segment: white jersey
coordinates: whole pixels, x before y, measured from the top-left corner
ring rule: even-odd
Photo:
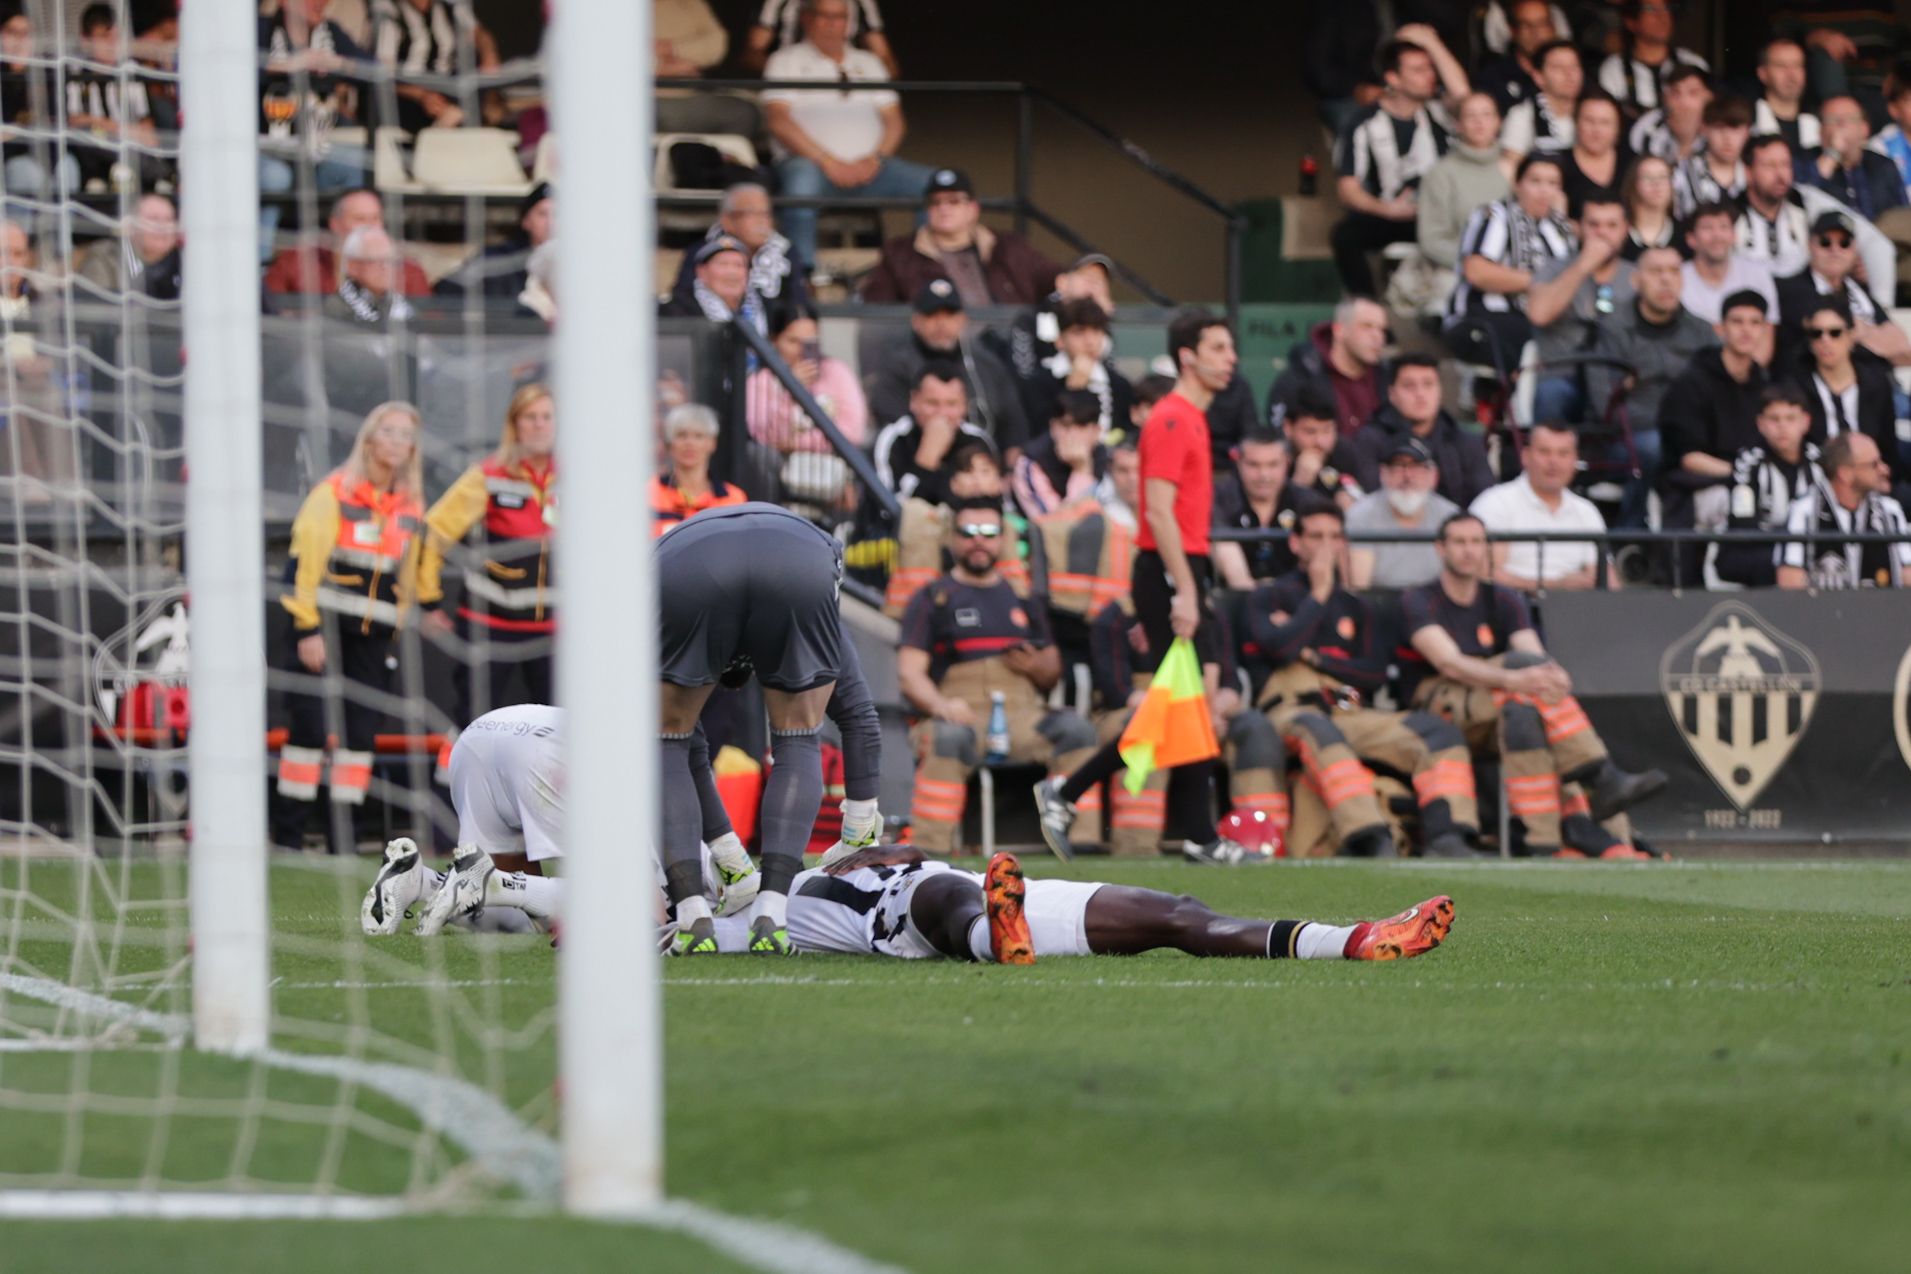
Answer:
[[[491,854],[524,853],[534,862],[562,856],[565,777],[561,739],[563,711],[547,705],[518,705],[489,712],[461,730],[451,753],[449,772],[451,799],[459,821],[459,844],[478,846]]]
[[[813,868],[798,874],[791,888],[786,925],[793,945],[803,951],[913,959],[939,958],[941,954],[916,927],[910,912],[914,891],[928,878],[949,873],[982,886],[985,877],[932,861],[918,864],[861,868],[838,877]],[[1036,958],[1090,955],[1086,932],[1087,905],[1102,883],[1055,880],[1028,880],[1024,905]],[[749,916],[741,915],[716,920],[717,939],[721,952],[746,951],[749,940]]]

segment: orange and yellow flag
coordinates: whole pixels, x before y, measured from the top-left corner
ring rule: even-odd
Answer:
[[[1119,752],[1126,766],[1125,786],[1132,795],[1141,792],[1151,771],[1215,758],[1220,754],[1198,659],[1191,642],[1184,637],[1173,640],[1143,699],[1126,726],[1119,741]]]

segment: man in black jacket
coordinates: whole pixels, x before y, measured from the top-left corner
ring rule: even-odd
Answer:
[[[1337,305],[1332,322],[1315,325],[1307,339],[1290,349],[1285,369],[1270,390],[1264,417],[1269,424],[1280,428],[1304,391],[1310,391],[1336,405],[1335,420],[1342,435],[1351,438],[1382,404],[1381,367],[1388,335],[1386,309],[1370,299],[1349,296]]]
[[[1665,478],[1663,525],[1720,530],[1725,525],[1728,485],[1739,453],[1761,441],[1757,424],[1761,397],[1772,381],[1764,361],[1769,357],[1773,338],[1763,296],[1746,288],[1724,298],[1719,329],[1724,345],[1699,352],[1665,390],[1657,417],[1664,452]]]
[[[870,411],[877,421],[893,421],[909,410],[908,401],[918,372],[930,361],[960,365],[969,396],[969,419],[987,431],[998,451],[1012,457],[1027,444],[1029,433],[1018,382],[1003,360],[969,336],[962,302],[952,283],[938,278],[925,284],[914,299],[910,333],[900,336],[883,350],[875,368],[864,376]]]
[[[1405,354],[1396,359],[1390,367],[1388,402],[1361,429],[1354,439],[1356,479],[1363,490],[1378,489],[1380,462],[1407,435],[1419,439],[1432,452],[1439,470],[1438,493],[1465,509],[1478,495],[1496,482],[1482,441],[1477,435],[1466,433],[1442,407],[1438,362],[1425,354]]]

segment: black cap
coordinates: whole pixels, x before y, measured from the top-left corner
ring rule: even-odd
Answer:
[[[946,279],[931,279],[917,293],[913,302],[914,313],[925,315],[946,312],[961,312],[964,308],[961,298],[954,285]]]
[[[952,168],[941,168],[933,172],[924,190],[924,201],[938,193],[958,192],[967,195],[974,196],[974,189],[967,174],[960,170]]]
[[[1855,223],[1847,213],[1834,209],[1820,213],[1811,223],[1810,233],[1815,236],[1831,232],[1842,232],[1853,238],[1855,243],[1856,233]]]
[[[736,237],[726,234],[721,234],[707,241],[699,247],[694,257],[693,264],[699,266],[723,252],[737,252],[749,261],[752,255],[749,249]]]
[[[520,221],[532,211],[538,203],[554,195],[554,191],[549,181],[540,181],[522,198],[518,206],[518,217]]]
[[[1770,308],[1767,298],[1755,290],[1748,288],[1738,290],[1723,299],[1720,306],[1721,319],[1735,309],[1744,308],[1755,308],[1762,317],[1768,316]]]
[[[1075,260],[1070,267],[1071,272],[1090,265],[1099,266],[1112,279],[1114,272],[1114,266],[1112,260],[1107,256],[1098,252],[1091,252],[1083,255]]]
[[[1432,466],[1436,463],[1434,456],[1425,444],[1416,437],[1406,436],[1393,443],[1382,456],[1382,464],[1390,464],[1400,459],[1405,458],[1421,464]]]

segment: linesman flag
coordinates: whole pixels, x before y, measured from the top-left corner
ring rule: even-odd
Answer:
[[[1132,795],[1141,792],[1151,771],[1217,758],[1220,754],[1197,655],[1189,638],[1176,638],[1171,644],[1142,701],[1127,724],[1119,740],[1119,753],[1126,767],[1125,786]]]

